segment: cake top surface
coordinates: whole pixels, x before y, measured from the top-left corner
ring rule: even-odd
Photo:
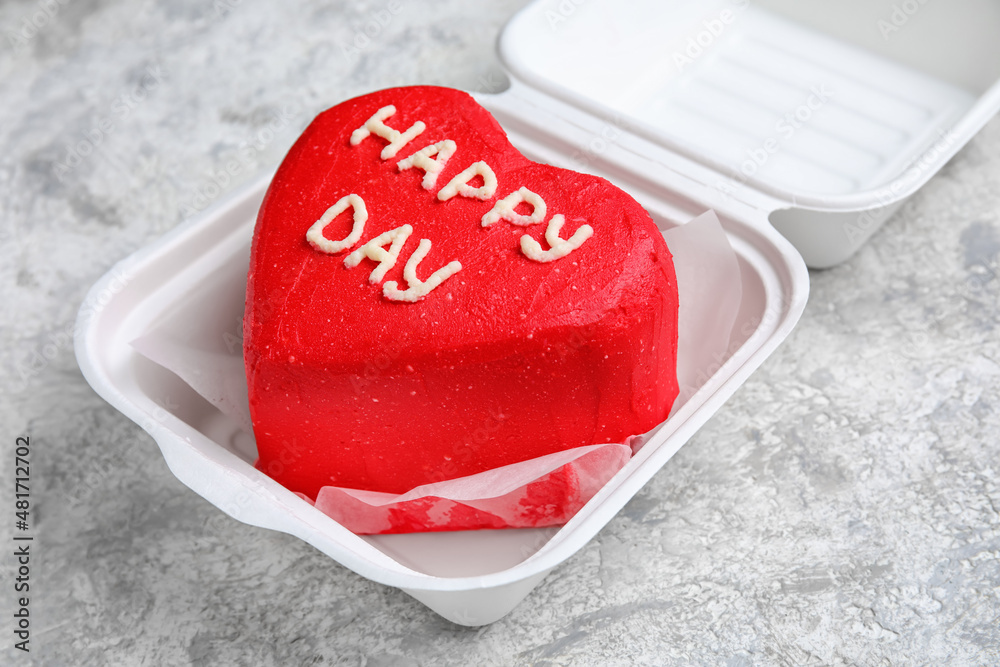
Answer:
[[[388,350],[406,348],[410,357],[496,349],[515,354],[521,341],[614,318],[627,327],[631,310],[662,292],[674,281],[669,251],[651,218],[631,197],[602,178],[531,162],[512,146],[497,121],[467,93],[446,88],[422,86],[384,90],[350,100],[320,114],[294,145],[275,176],[259,212],[248,285],[248,328],[256,353],[274,358],[287,355],[289,363],[355,363]]]

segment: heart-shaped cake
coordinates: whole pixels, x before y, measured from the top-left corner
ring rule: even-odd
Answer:
[[[251,414],[260,458],[257,466],[291,490],[313,498],[324,485],[398,493],[429,483],[468,475],[583,445],[624,441],[628,436],[646,432],[667,417],[676,394],[677,291],[672,259],[657,227],[638,203],[604,179],[529,161],[511,145],[498,123],[466,93],[438,86],[388,89],[347,101],[319,115],[294,145],[275,175],[258,215],[248,279],[244,342]]]

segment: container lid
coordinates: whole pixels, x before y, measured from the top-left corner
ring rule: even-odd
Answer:
[[[540,0],[528,6],[505,27],[498,49],[514,79],[595,115],[626,120],[629,129],[658,145],[707,166],[717,174],[718,188],[753,188],[782,202],[823,210],[855,210],[884,205],[909,194],[929,179],[1000,107],[1000,4],[983,0],[954,0],[948,3],[850,1],[839,3],[731,0],[693,1]]]

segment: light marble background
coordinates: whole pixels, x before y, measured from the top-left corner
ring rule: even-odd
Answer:
[[[359,53],[343,50],[386,3],[334,2],[49,0],[50,15],[24,44],[10,38],[47,3],[19,1],[0,4],[0,185],[3,397],[0,412],[3,508],[11,508],[14,438],[30,434],[36,551],[32,574],[32,653],[26,656],[12,650],[12,557],[3,556],[3,663],[28,665],[330,664],[347,665],[582,665],[999,664],[1000,660],[1000,276],[1000,121],[994,120],[847,264],[812,276],[812,296],[801,323],[781,349],[589,545],[558,569],[507,618],[479,630],[451,625],[399,591],[365,581],[297,539],[231,521],[172,477],[149,436],[94,394],[77,369],[70,339],[76,311],[90,285],[115,262],[181,223],[243,141],[255,140],[252,163],[220,194],[273,167],[315,112],[356,94],[399,84],[432,83],[483,91],[498,86],[495,34],[523,2],[400,1],[401,12]],[[67,151],[105,124],[97,150],[66,170]],[[10,516],[0,535],[9,546]]]

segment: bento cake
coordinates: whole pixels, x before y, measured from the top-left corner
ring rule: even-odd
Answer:
[[[604,179],[530,161],[513,148],[497,121],[468,94],[445,88],[424,86],[384,90],[350,100],[320,114],[293,146],[277,172],[260,208],[252,246],[244,327],[244,352],[259,468],[290,489],[313,498],[324,485],[397,493],[431,482],[460,477],[578,446],[623,441],[664,421],[676,396],[677,291],[672,258],[655,224],[638,203]]]

